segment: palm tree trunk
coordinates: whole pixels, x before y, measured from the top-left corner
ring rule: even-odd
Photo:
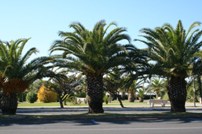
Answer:
[[[117,96],[117,98],[119,102],[121,107],[124,108],[125,108],[122,102],[121,97],[118,93]]]
[[[170,100],[171,106],[171,112],[186,112],[185,105],[187,93],[186,88],[186,82],[184,77],[180,77],[172,76],[171,77],[168,84],[168,95]]]
[[[201,84],[202,84],[200,75],[197,75],[198,87],[198,89],[200,93],[200,102],[202,105],[202,88]]]
[[[110,92],[111,95],[118,99],[119,103],[122,108],[125,108],[122,102],[121,97],[119,94],[119,92]]]
[[[62,96],[60,93],[59,98],[60,108],[64,108]]]
[[[11,115],[12,115],[16,114],[17,106],[18,105],[17,100],[17,94],[15,93],[3,93],[0,101],[1,105],[0,103],[1,106],[2,114]]]
[[[87,89],[88,101],[89,109],[89,113],[104,113],[103,104],[103,77],[102,75],[98,76],[87,75]]]
[[[134,89],[129,89],[128,94],[128,101],[130,102],[134,102],[135,100],[135,98]]]

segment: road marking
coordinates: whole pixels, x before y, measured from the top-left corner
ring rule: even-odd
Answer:
[[[98,131],[96,130],[103,131],[114,131],[112,130],[116,131],[120,131],[133,130],[174,130],[187,129],[185,130],[194,129],[202,129],[202,127],[171,127],[165,128],[167,127],[161,128],[154,128],[150,127],[146,128],[120,128],[122,127],[116,128],[94,128],[90,127],[92,128],[79,128],[79,130],[85,130],[83,131],[88,130],[94,130]]]

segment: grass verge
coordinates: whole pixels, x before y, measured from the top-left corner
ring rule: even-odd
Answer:
[[[44,103],[40,102],[30,103],[26,102],[22,102],[18,104],[19,109],[20,108],[27,107],[50,107],[48,106],[53,107],[60,107],[59,102]],[[148,107],[150,106],[146,103],[148,102],[128,102],[126,99],[124,102],[123,100],[123,105],[127,107]],[[107,104],[103,103],[104,108],[105,107],[109,107],[114,106],[120,107],[120,105],[118,101],[112,101],[112,102]],[[83,103],[79,104],[74,104],[70,102],[68,102],[66,106],[65,104],[65,107],[72,106],[86,106],[88,105]]]

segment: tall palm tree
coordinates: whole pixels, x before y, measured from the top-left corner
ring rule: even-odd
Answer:
[[[102,104],[103,102],[103,75],[110,69],[114,67],[119,65],[124,64],[124,57],[120,55],[124,54],[125,48],[121,45],[120,41],[126,40],[128,41],[130,40],[128,35],[123,32],[127,31],[123,28],[117,27],[114,23],[110,23],[107,27],[105,21],[99,21],[94,27],[92,31],[86,29],[82,24],[78,23],[74,23],[69,26],[75,31],[71,32],[59,32],[59,34],[62,38],[62,40],[57,40],[51,48],[50,52],[59,51],[63,52],[62,57],[65,58],[57,61],[59,66],[68,68],[72,68],[81,72],[86,76],[87,86],[87,90],[89,109],[89,113],[102,113],[104,112]],[[111,27],[115,25],[115,28]]]
[[[33,48],[29,49],[23,56],[23,51],[24,47],[29,39],[19,39],[15,41],[5,42],[0,41],[0,90],[2,90],[3,91],[2,96],[0,99],[0,106],[3,114],[14,114],[16,113],[17,105],[17,93],[23,92],[32,82],[39,78],[41,78],[47,74],[52,76],[52,72],[46,72],[47,68],[43,66],[48,63],[50,58],[43,57],[34,59],[32,61],[28,62],[28,61],[33,54],[37,52],[36,48]]]
[[[152,70],[154,74],[162,75],[168,78],[168,87],[167,85],[168,94],[171,104],[171,112],[186,112],[185,106],[186,96],[187,95],[186,88],[186,83],[185,79],[188,75],[187,71],[190,70],[191,65],[194,54],[199,51],[200,46],[201,48],[202,42],[200,40],[202,33],[201,29],[196,28],[201,24],[198,22],[194,22],[189,28],[187,32],[184,28],[181,21],[179,20],[176,28],[174,28],[169,24],[165,24],[161,27],[158,27],[153,30],[153,29],[146,28],[141,30],[143,37],[147,40],[138,40],[144,43],[149,46],[148,50],[149,56],[155,65]]]

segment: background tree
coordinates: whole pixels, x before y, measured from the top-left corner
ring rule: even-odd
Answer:
[[[37,95],[38,101],[41,102],[47,103],[52,102],[56,102],[58,97],[57,93],[49,86],[48,82],[44,83],[43,83],[39,89]]]
[[[150,88],[148,89],[156,94],[156,98],[158,99],[159,97],[161,100],[164,95],[166,91],[166,85],[167,87],[166,83],[167,84],[164,79],[160,78],[154,78],[156,79],[152,79],[151,82],[151,83],[148,88]]]
[[[198,102],[199,93],[197,80],[195,79],[191,79],[193,80],[189,81],[187,89],[187,101],[195,103],[194,104],[195,107],[196,105],[197,100]]]
[[[27,93],[26,96],[26,101],[30,103],[33,103],[37,101],[37,96],[36,92],[32,91],[31,91]]]
[[[139,102],[143,102],[144,100],[145,93],[147,92],[147,89],[143,87],[142,87],[137,90],[137,94],[139,101]]]
[[[126,49],[121,45],[120,41],[124,40],[129,41],[130,39],[128,35],[123,32],[127,31],[123,28],[117,27],[114,23],[110,23],[107,27],[105,21],[99,21],[94,27],[92,31],[87,30],[82,24],[78,23],[74,23],[69,26],[75,31],[71,32],[60,32],[59,34],[62,38],[62,40],[57,40],[51,48],[50,51],[52,52],[59,51],[64,52],[60,55],[61,57],[57,61],[57,66],[75,69],[76,70],[82,72],[86,77],[88,102],[89,106],[89,113],[104,113],[103,106],[103,75],[110,69],[119,65],[124,64],[125,58],[126,57],[122,56]],[[112,28],[113,25],[116,28]]]
[[[128,101],[130,102],[134,102],[136,97],[138,97],[136,95],[137,89],[142,88],[143,88],[142,83],[142,82],[143,81],[139,80],[140,81],[134,80],[127,89],[128,89]]]
[[[28,39],[20,39],[15,41],[5,42],[0,41],[0,88],[3,92],[1,97],[0,100],[1,109],[3,114],[14,114],[16,113],[17,105],[17,94],[24,91],[35,80],[51,74],[44,65],[48,63],[52,59],[45,57],[36,58],[28,62],[28,61],[32,55],[36,53],[37,52],[36,48],[32,48],[28,50],[28,51],[24,53],[23,51]]]
[[[58,94],[58,97],[61,109],[62,108],[64,108],[63,101],[64,103],[67,98],[68,97],[72,96],[74,95],[76,91],[76,87],[80,85],[81,85],[81,79],[80,79],[74,75],[77,75],[74,73],[71,74],[71,72],[63,70],[59,72],[58,72],[56,76],[57,77],[51,77],[53,78],[49,79],[49,83],[52,83],[48,86],[51,88]],[[66,73],[67,73],[67,75],[63,75]]]
[[[142,83],[149,75],[150,77],[150,71],[149,71],[151,67],[148,61],[148,54],[146,50],[144,49],[138,49],[133,45],[127,45],[126,47],[128,52],[127,56],[127,60],[130,61],[126,65],[122,67],[122,73],[125,73],[127,77],[126,78],[124,83],[124,87],[127,89],[129,96],[128,95],[128,100],[133,102],[134,100],[135,94],[138,88],[143,88],[143,83]]]
[[[149,56],[154,64],[154,66],[151,71],[155,74],[169,78],[168,79],[168,87],[167,85],[168,94],[171,104],[171,112],[186,112],[185,106],[186,96],[187,95],[186,86],[187,85],[185,79],[188,75],[187,71],[189,71],[191,67],[193,57],[196,52],[198,52],[202,44],[200,40],[202,31],[196,28],[201,24],[198,22],[194,22],[187,31],[184,29],[181,21],[178,21],[177,27],[173,28],[170,24],[166,24],[161,27],[158,27],[153,30],[146,28],[140,31],[145,35],[141,35],[147,40],[138,40],[148,45],[148,52]]]
[[[23,92],[22,93],[18,93],[18,102],[20,98],[21,99],[20,97],[22,96],[24,100],[22,101],[26,101],[30,103],[33,103],[37,101],[37,93],[40,87],[44,82],[44,80],[39,79],[30,84],[28,88]],[[21,95],[25,95],[25,97],[23,96]]]
[[[202,51],[199,51],[196,55],[193,60],[193,70],[192,71],[194,79],[196,78],[197,79],[198,89],[200,97],[200,103],[202,103],[202,83],[201,79],[202,71]]]
[[[114,68],[108,73],[107,74],[104,78],[104,90],[110,94],[113,98],[117,98],[119,102],[121,107],[124,108],[124,106],[122,102],[121,95],[119,95],[121,89],[125,90],[123,86],[125,81],[123,77],[123,75],[120,70],[120,68],[116,67]]]

